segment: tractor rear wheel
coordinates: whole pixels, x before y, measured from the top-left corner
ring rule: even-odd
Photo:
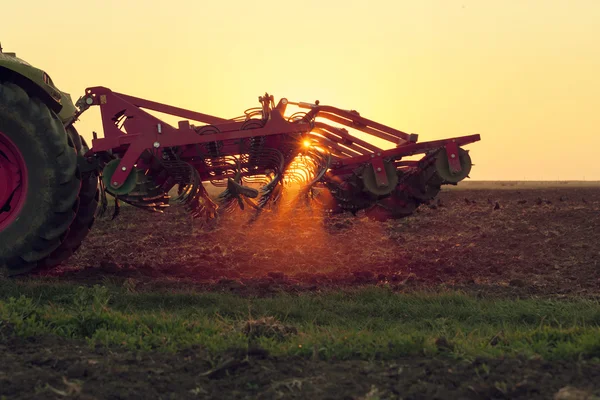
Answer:
[[[57,115],[38,99],[30,96],[20,87],[10,82],[0,82],[0,268],[7,268],[9,276],[25,273],[36,268],[61,245],[68,233],[79,206],[78,198],[81,182],[77,166],[77,153]]]
[[[90,231],[95,220],[96,212],[99,200],[98,176],[95,171],[82,173],[81,182],[81,188],[79,194],[79,206],[75,218],[70,226],[67,234],[58,248],[49,256],[42,261],[41,266],[44,269],[50,269],[60,264],[69,258],[79,248]],[[86,142],[78,133],[75,128],[71,126],[67,130],[79,154],[83,156],[89,149]]]

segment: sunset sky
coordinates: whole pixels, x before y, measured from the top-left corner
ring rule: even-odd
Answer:
[[[4,1],[0,9],[0,39],[4,49],[47,71],[58,86],[77,100],[87,86],[106,86],[116,91],[228,118],[241,115],[246,108],[258,106],[257,96],[267,91],[277,98],[311,102],[319,98],[321,103],[359,111],[363,116],[405,131],[418,133],[420,141],[479,133],[483,141],[468,146],[475,164],[470,178],[480,180],[600,180],[600,0],[477,0],[372,0],[238,1],[149,0],[61,1],[23,0]],[[79,131],[90,139],[92,130],[102,132],[97,111],[86,114],[78,124]]]

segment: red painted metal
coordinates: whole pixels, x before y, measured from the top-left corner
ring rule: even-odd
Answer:
[[[480,140],[480,134],[472,135],[434,141],[408,144],[392,149],[381,151],[381,157],[394,159],[427,152],[429,150],[437,149],[446,145],[449,141],[453,141],[458,145],[464,145],[475,142]],[[356,166],[370,161],[371,156],[366,156],[354,157],[340,160],[331,167],[335,170],[339,168],[351,166]]]
[[[375,152],[381,149],[373,145],[349,134],[346,129],[336,127],[317,121],[315,123],[315,127],[320,129],[326,131],[329,137],[334,136],[344,141],[343,143],[350,146],[356,145],[355,148],[361,148],[361,147],[370,152]]]
[[[459,156],[459,149],[457,144],[453,141],[449,141],[445,146],[445,148],[447,155],[449,165],[451,173],[459,173],[462,169]]]
[[[371,166],[373,169],[375,174],[376,182],[379,186],[388,186],[389,183],[384,163],[382,158],[378,156],[372,158],[371,162]]]
[[[260,107],[249,109],[244,117],[225,119],[119,93],[104,87],[90,87],[80,102],[84,106],[82,111],[92,105],[99,106],[104,130],[104,138],[93,137],[91,152],[87,155],[109,152],[119,160],[119,165],[110,180],[111,188],[116,189],[122,186],[134,166],[141,163],[141,155],[148,150],[160,158],[164,151],[178,150],[178,157],[196,169],[202,181],[210,181],[234,176],[236,172],[225,166],[204,161],[199,150],[200,146],[215,146],[219,150],[215,160],[240,154],[241,143],[252,138],[263,140],[266,147],[283,151],[301,151],[303,140],[310,140],[325,148],[330,152],[332,159],[327,176],[344,178],[363,165],[374,169],[377,183],[384,187],[388,182],[384,164],[391,161],[399,170],[418,169],[424,166],[417,161],[404,161],[404,157],[420,154],[428,155],[446,147],[451,168],[455,172],[460,169],[458,147],[481,140],[479,134],[434,141],[417,143],[418,136],[394,129],[363,117],[356,111],[323,105],[289,101],[282,97],[276,106],[273,97],[267,94],[259,97]],[[383,149],[353,135],[344,126],[390,142],[395,147],[388,149]],[[171,115],[182,119],[175,128],[151,114],[147,110]],[[264,167],[248,164],[240,173],[244,176],[264,174]],[[286,108],[291,105],[307,111],[294,114],[291,118],[285,115]],[[158,178],[165,189],[169,187],[170,178]],[[326,120],[343,126],[330,125]]]
[[[147,149],[191,145],[220,141],[236,140],[259,136],[281,135],[285,134],[298,135],[311,131],[310,123],[291,123],[286,121],[277,109],[271,111],[270,118],[262,128],[242,130],[243,122],[236,122],[177,108],[154,102],[146,102],[137,98],[113,92],[109,89],[100,87],[86,89],[86,99],[91,99],[87,104],[100,106],[105,138],[93,139],[92,146],[94,152],[125,149],[119,165],[111,179],[114,188],[120,188],[143,151]],[[200,122],[207,122],[212,123],[197,131],[190,129],[177,129],[138,107],[144,107],[152,110],[179,117],[191,117]],[[115,125],[117,115],[123,115],[126,119],[123,124],[126,134]]]
[[[352,128],[355,128],[383,139],[399,144],[410,142],[416,142],[419,135],[406,133],[373,121],[363,117],[355,110],[346,111],[332,106],[323,106],[316,104],[312,104],[300,102],[289,102],[289,103],[305,109],[311,109],[310,113],[326,118]]]
[[[25,202],[27,192],[28,184],[27,166],[21,153],[12,140],[5,134],[0,131],[0,232],[11,224],[18,216]]]

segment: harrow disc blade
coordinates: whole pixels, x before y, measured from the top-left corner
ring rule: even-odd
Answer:
[[[391,193],[395,189],[398,182],[398,176],[396,168],[393,162],[384,162],[385,171],[389,185],[383,186],[378,185],[374,170],[371,165],[367,165],[362,173],[362,177],[365,188],[370,192],[376,195],[385,195]]]
[[[459,148],[459,158],[461,169],[462,170],[454,174],[451,170],[448,160],[446,149],[439,150],[435,163],[436,171],[441,178],[450,183],[457,183],[468,177],[471,170],[472,164],[471,158],[469,154],[466,150]]]

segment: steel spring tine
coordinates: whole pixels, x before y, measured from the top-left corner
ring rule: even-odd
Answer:
[[[177,201],[178,203],[183,204],[187,203],[187,202],[192,194],[192,189],[193,189],[192,185],[188,184],[187,184],[183,186],[181,194],[178,196]]]
[[[159,199],[164,200],[168,203],[171,198],[170,196],[163,193],[162,194],[152,197],[142,197],[143,202],[144,201],[148,201],[159,200]]]
[[[254,209],[258,209],[258,205],[253,200],[246,197],[243,198],[244,202]]]
[[[232,196],[233,196],[229,190],[230,189],[225,189],[224,191],[220,193],[218,197],[219,201],[224,202],[225,202],[229,201]]]
[[[149,201],[148,202],[138,199],[128,200],[130,199],[120,199],[123,201],[134,206],[139,207],[152,207],[163,206],[166,208],[169,206],[163,202]]]
[[[120,206],[119,199],[120,198],[116,197],[114,199],[114,209],[113,214],[111,220],[115,220],[118,216],[120,213]]]
[[[102,179],[99,180],[100,192],[100,206],[97,211],[96,216],[100,217],[104,216],[108,208],[108,200],[106,194],[106,189],[103,183]]]
[[[191,183],[193,176],[191,172],[191,166],[188,164],[185,165],[188,170],[188,182],[183,182],[179,184],[179,190],[178,196],[174,199],[177,203],[184,204],[187,202],[193,191],[193,187]]]
[[[191,181],[188,190],[187,196],[184,201],[188,204],[191,202],[193,202],[197,195],[198,191],[198,180],[196,179],[197,173],[195,170],[191,177]]]

